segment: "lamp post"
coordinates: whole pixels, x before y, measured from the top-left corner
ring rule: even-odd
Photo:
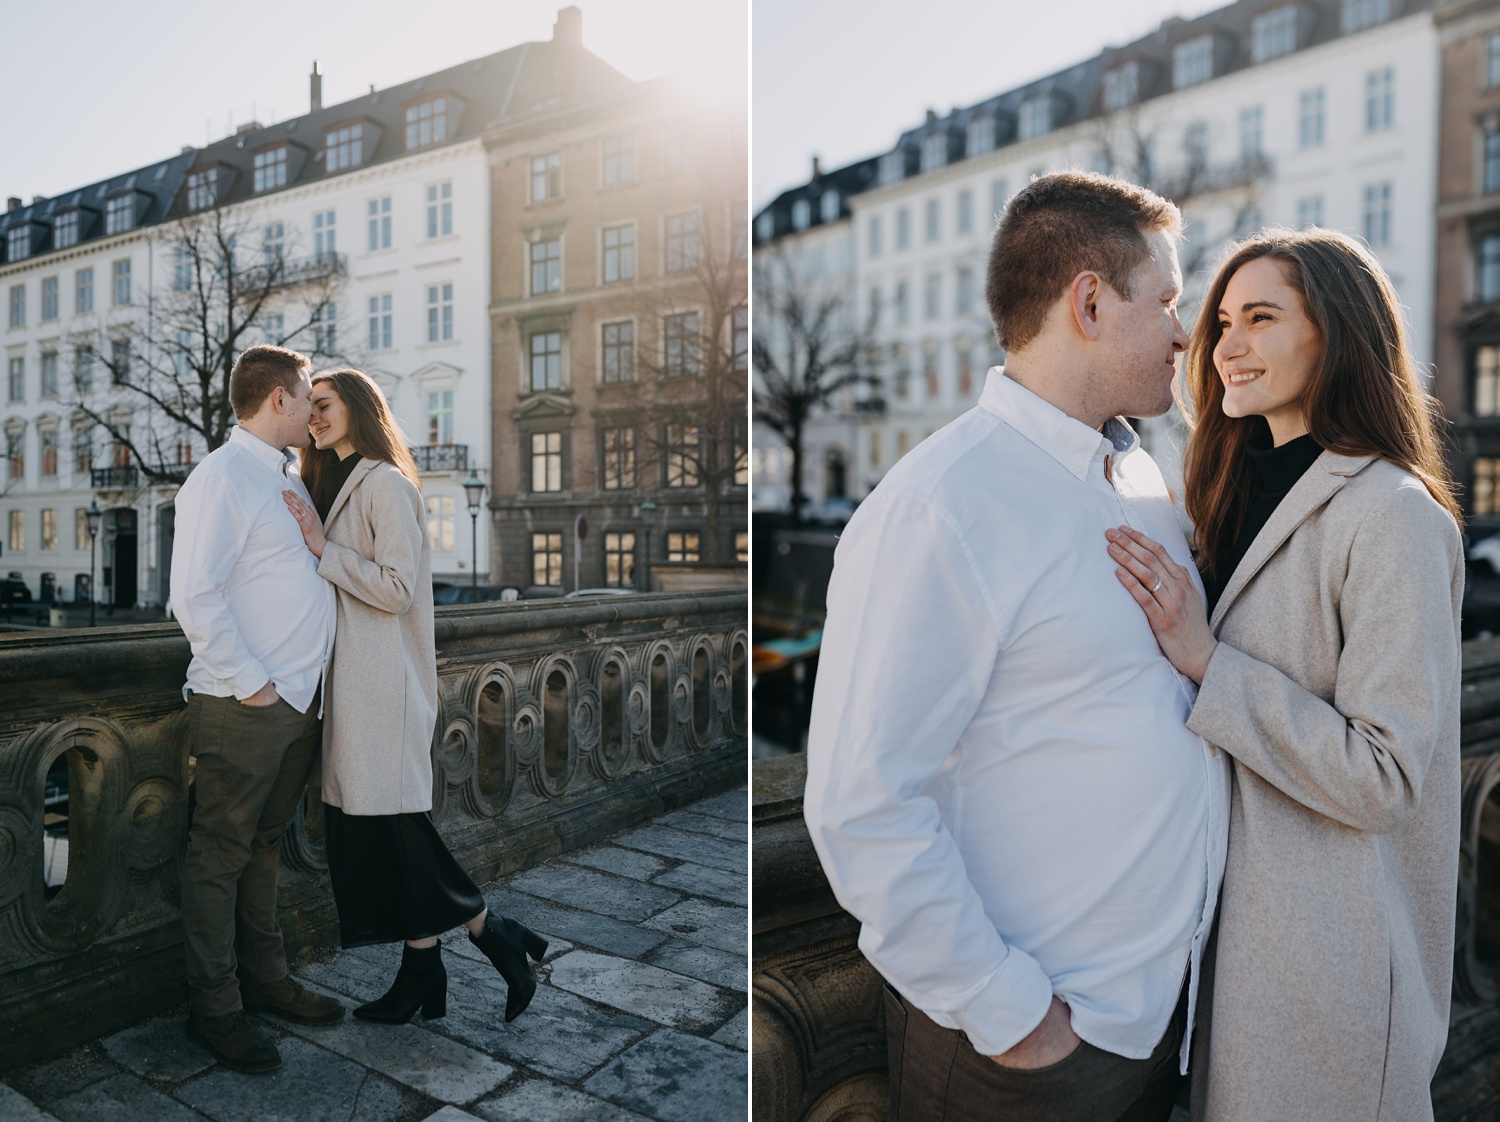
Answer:
[[[475,602],[477,602],[477,519],[487,485],[478,477],[476,468],[471,470],[470,477],[463,483],[469,512],[471,516],[471,588],[475,593]]]
[[[645,537],[644,567],[645,571],[644,591],[651,592],[650,571],[650,551],[651,529],[649,517],[642,520],[642,525]],[[639,514],[647,516],[653,515],[658,508],[649,496],[638,507]]]
[[[85,513],[91,544],[91,563],[89,589],[90,611],[90,626],[94,627],[96,623],[96,614],[97,592],[95,581],[95,565],[97,545],[97,534],[102,516],[102,512],[98,509],[96,500],[91,500],[91,505]]]

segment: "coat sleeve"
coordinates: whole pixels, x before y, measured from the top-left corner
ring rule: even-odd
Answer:
[[[350,547],[328,540],[317,570],[322,577],[362,602],[392,614],[402,614],[412,606],[425,533],[419,490],[397,470],[375,469],[359,485],[358,499],[361,511],[368,520],[374,545],[373,556],[366,558]]]
[[[1353,540],[1339,606],[1342,640],[1332,702],[1324,701],[1275,667],[1221,642],[1210,661],[1188,726],[1300,804],[1353,828],[1376,833],[1393,831],[1415,813],[1445,711],[1459,704],[1462,549],[1457,527],[1447,513],[1414,480],[1385,496],[1364,519]]]

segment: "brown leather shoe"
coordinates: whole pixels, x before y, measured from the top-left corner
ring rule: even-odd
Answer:
[[[263,986],[246,980],[241,982],[241,997],[245,1009],[260,1012],[270,1012],[295,1023],[314,1026],[330,1025],[342,1021],[347,1009],[337,1000],[313,992],[301,986],[295,979],[288,976],[278,982]]]
[[[222,1064],[240,1072],[251,1073],[269,1072],[280,1066],[282,1061],[275,1044],[240,1010],[223,1016],[199,1016],[191,1012],[187,1024],[187,1034],[207,1049]]]

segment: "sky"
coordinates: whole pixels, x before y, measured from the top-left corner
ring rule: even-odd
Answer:
[[[942,114],[1080,62],[1106,46],[1126,43],[1156,29],[1166,16],[1192,17],[1226,5],[1225,0],[788,0],[752,0],[752,210],[757,210],[785,189],[808,180],[814,153],[830,169],[889,149],[902,131],[921,123],[928,107]]]
[[[715,100],[742,93],[748,81],[748,0],[358,0],[260,0],[250,5],[181,0],[75,0],[64,8],[35,3],[6,5],[6,64],[0,68],[0,152],[0,196],[47,197],[174,155],[185,145],[201,146],[251,119],[266,124],[308,112],[311,63],[318,62],[325,106],[385,87],[527,41],[550,40],[557,10],[572,1],[583,10],[583,45],[634,80],[676,74],[695,95]]]

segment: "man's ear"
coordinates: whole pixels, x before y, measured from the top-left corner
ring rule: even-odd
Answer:
[[[1098,273],[1085,270],[1076,275],[1070,285],[1068,294],[1073,320],[1078,330],[1086,339],[1095,340],[1100,338],[1099,301],[1104,282]]]

